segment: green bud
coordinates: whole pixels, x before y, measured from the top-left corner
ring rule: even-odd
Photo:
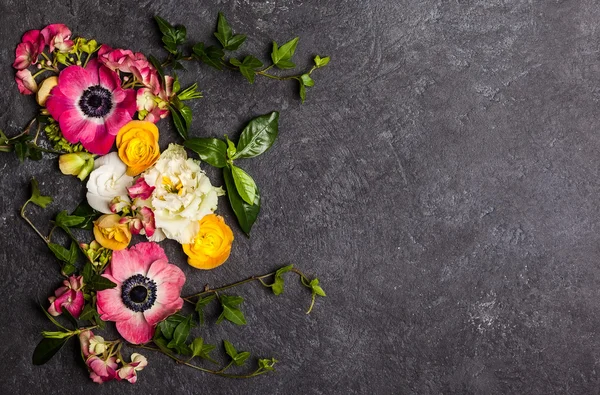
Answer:
[[[63,174],[77,176],[82,181],[88,176],[93,169],[94,164],[94,160],[91,154],[84,152],[77,152],[75,153],[64,154],[59,157],[59,168]]]

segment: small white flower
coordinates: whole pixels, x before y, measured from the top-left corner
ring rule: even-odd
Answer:
[[[117,152],[112,152],[95,160],[94,164],[94,168],[86,185],[88,190],[86,197],[89,205],[96,210],[105,214],[111,214],[110,206],[111,202],[115,197],[119,197],[124,201],[130,202],[128,195],[127,187],[131,185],[133,177],[126,175],[127,166],[120,160]]]
[[[206,215],[215,211],[218,203],[218,196],[225,194],[221,187],[212,187],[209,179],[201,169],[197,161],[188,158],[184,148],[175,144],[170,144],[167,150],[162,153],[160,158],[153,167],[146,171],[143,176],[147,184],[155,188],[148,201],[154,213],[157,230],[151,241],[159,241],[164,237],[176,240],[182,244],[190,244],[199,230],[199,220]]]

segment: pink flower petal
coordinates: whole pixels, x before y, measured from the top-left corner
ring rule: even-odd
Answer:
[[[113,252],[111,265],[112,269],[112,274],[116,281],[120,283],[137,274],[146,275],[150,266],[151,261],[149,261],[136,249],[137,245],[135,247],[128,249]]]
[[[117,137],[107,133],[107,127],[103,124],[98,124],[96,127],[95,135],[94,139],[88,142],[84,142],[82,138],[82,145],[90,152],[95,154],[104,155],[108,153],[112,147],[116,138]]]
[[[66,308],[73,317],[78,318],[81,314],[83,310],[85,302],[83,292],[79,291],[73,291],[74,297],[71,302],[64,305],[63,307]]]
[[[84,91],[91,86],[98,84],[98,75],[95,73],[90,71],[88,63],[88,68],[85,69],[79,66],[70,66],[66,68],[59,74],[58,81],[58,86],[60,87],[60,91],[67,97],[73,100],[73,104],[77,103]]]
[[[46,107],[54,119],[58,119],[63,112],[70,110],[75,108],[75,102],[71,99],[65,96],[60,89],[61,88],[57,86],[52,89],[51,94],[46,102]]]
[[[161,284],[168,283],[172,284],[181,289],[186,279],[185,275],[181,269],[175,265],[169,264],[167,260],[160,259],[153,262],[148,271],[147,276],[153,279],[160,289]]]
[[[168,259],[163,249],[158,244],[149,242],[142,242],[144,243],[139,243],[132,248],[136,251],[147,261],[148,268],[153,263],[158,260],[166,260]]]
[[[182,308],[184,303],[182,298],[179,298],[174,301],[168,304],[164,305],[160,303],[156,302],[153,307],[143,312],[144,317],[149,324],[153,326],[162,321]]]
[[[117,287],[97,292],[97,307],[102,319],[104,320],[117,321],[126,320],[130,319],[134,312],[128,309],[122,301],[120,283]],[[102,275],[105,277],[111,279],[111,281],[116,281],[110,278],[105,274]]]
[[[120,80],[118,74],[104,66],[100,66],[98,73],[99,75],[99,81],[100,85],[106,88],[111,92],[115,90],[121,86]]]
[[[125,89],[117,88],[113,93],[113,99],[117,104],[117,108],[124,109],[128,111],[132,117],[137,110],[136,99],[136,92],[132,89]]]
[[[113,136],[113,142],[121,127],[123,126],[132,120],[132,115],[127,109],[117,108],[111,113],[111,115],[105,118],[105,124],[107,133]]]
[[[91,140],[95,135],[95,124],[89,121],[81,115],[81,113],[78,109],[74,108],[61,113],[58,119],[61,131],[66,140],[72,143],[76,143],[84,139],[87,141]],[[90,133],[93,127],[93,131],[91,137],[85,133]]]
[[[154,333],[154,328],[146,320],[143,313],[134,313],[130,319],[125,321],[117,321],[116,326],[117,330],[122,337],[127,341],[134,344],[140,344],[149,342],[152,338]]]
[[[152,194],[155,188],[148,185],[143,177],[139,177],[136,181],[132,186],[127,188],[129,196],[133,199],[139,198],[145,200],[149,198]]]
[[[12,66],[16,69],[20,70],[25,69],[30,66],[33,62],[33,54],[34,50],[33,48],[33,44],[28,42],[23,42],[18,44],[15,52],[15,60]]]

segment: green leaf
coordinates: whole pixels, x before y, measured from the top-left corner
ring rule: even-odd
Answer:
[[[62,267],[61,270],[62,274],[66,276],[68,276],[75,273],[77,270],[77,269],[75,265],[69,263],[65,263]]]
[[[322,288],[317,284],[319,284],[319,280],[315,278],[316,279],[311,280],[310,283],[311,288],[314,293],[320,296],[325,297],[326,295]]]
[[[314,59],[315,66],[318,68],[326,66],[329,62],[330,61],[330,57],[327,57],[321,58],[318,54]]]
[[[0,144],[3,145],[8,144],[9,140],[9,139],[6,135],[1,129],[0,131]]]
[[[237,354],[235,358],[233,358],[234,362],[237,366],[242,366],[250,356],[251,355],[250,352],[245,351]]]
[[[283,69],[287,69],[295,67],[295,64],[291,60],[295,52],[298,42],[299,38],[296,37],[283,45],[279,48],[276,42],[273,42],[273,48],[271,56],[273,62],[278,68]]]
[[[173,31],[173,26],[170,24],[164,19],[157,15],[154,18],[158,25],[159,29],[163,35],[170,35]]]
[[[275,274],[275,277],[274,282],[272,285],[272,290],[275,295],[280,295],[284,290],[284,281],[283,274],[292,270],[293,266],[294,265],[288,265],[277,270]]]
[[[231,159],[234,157],[237,151],[237,150],[234,143],[230,140],[229,139],[227,135],[225,135],[225,139],[227,144],[227,157]]]
[[[224,56],[224,52],[220,49],[214,46],[212,46],[205,48],[204,43],[198,43],[192,48],[193,52],[200,60],[206,64],[219,70],[222,70],[222,63],[221,61]]]
[[[214,138],[191,138],[183,142],[184,146],[197,153],[201,160],[217,168],[224,168],[227,164],[227,152],[226,154],[227,147],[224,141]]]
[[[62,311],[63,314],[67,319],[74,327],[74,328],[78,328],[79,326],[77,319],[65,308],[63,306]]]
[[[246,321],[244,316],[242,312],[236,306],[243,302],[243,298],[238,296],[221,295],[220,299],[223,310],[222,315],[218,318],[221,320],[224,318],[237,325],[245,325]]]
[[[53,198],[49,196],[44,196],[40,194],[39,186],[37,180],[33,177],[31,181],[32,194],[29,200],[31,202],[35,204],[40,207],[44,208],[53,201]]]
[[[172,341],[177,345],[182,345],[186,342],[190,332],[192,325],[191,320],[193,316],[189,315],[186,320],[178,324],[174,332]]]
[[[199,320],[200,324],[204,324],[204,307],[206,307],[209,303],[215,299],[215,295],[210,295],[208,296],[199,298],[197,302],[195,307],[195,311],[198,312],[199,316]]]
[[[89,230],[93,230],[93,222],[103,214],[95,210],[84,200],[77,207],[72,213],[71,216],[81,217],[85,220],[76,225],[71,226],[73,227]]]
[[[84,222],[85,221],[85,217],[76,216],[72,215],[68,215],[67,211],[64,210],[58,213],[54,221],[56,225],[62,228],[68,228],[76,226]]]
[[[192,120],[192,112],[191,108],[185,105],[178,109],[180,113],[185,122],[186,128],[186,135],[187,137],[187,132],[191,126]]]
[[[48,243],[48,247],[59,260],[67,263],[73,265],[77,257],[77,247],[75,243],[71,241],[71,245],[69,250],[62,246],[54,243]]]
[[[258,188],[256,188],[255,195],[254,204],[250,205],[244,201],[237,191],[235,185],[235,184],[230,167],[224,167],[223,171],[227,192],[230,204],[235,214],[241,228],[248,237],[252,227],[257,218],[260,211],[260,194]]]
[[[166,86],[165,79],[165,73],[160,61],[152,55],[151,55],[147,57],[149,58],[148,59],[156,70],[159,75],[160,79],[160,84],[163,88]]]
[[[79,317],[80,320],[85,321],[90,321],[95,320],[98,316],[98,314],[96,310],[89,304],[87,304],[84,308],[82,312]]]
[[[203,337],[198,337],[194,339],[190,345],[190,348],[192,352],[192,357],[200,356],[202,354],[204,342],[202,338]]]
[[[246,39],[246,35],[238,35],[240,34],[234,36],[231,28],[222,12],[219,12],[218,15],[217,30],[214,34],[224,49],[229,50],[236,50],[243,44]]]
[[[215,364],[219,363],[213,359],[210,355],[210,353],[217,347],[214,345],[208,344],[204,344],[202,348],[202,351],[200,355],[199,354],[200,358],[207,360]]]
[[[249,55],[244,58],[242,62],[234,58],[231,58],[230,61],[231,64],[238,67],[242,75],[252,84],[254,83],[256,74],[255,69],[263,66],[263,63],[258,59],[253,56]]]
[[[237,151],[233,159],[242,158],[251,158],[259,155],[265,152],[271,147],[278,135],[278,126],[279,112],[273,112],[252,119],[244,129],[241,134],[237,144]]]
[[[185,140],[187,139],[187,131],[186,124],[184,120],[175,106],[171,105],[169,105],[170,112],[176,129],[180,136]]]
[[[86,262],[82,270],[82,274],[83,278],[85,284],[89,283],[92,279],[95,273],[92,265],[89,261],[87,262]]]
[[[299,78],[301,78],[302,84],[307,87],[311,87],[314,86],[314,81],[308,74],[304,74]]]
[[[93,289],[97,291],[99,291],[107,289],[115,288],[117,285],[110,280],[100,275],[95,275],[91,281],[88,285]]]
[[[257,187],[254,181],[251,176],[247,174],[244,170],[234,165],[231,165],[231,169],[234,182],[236,189],[241,198],[248,204],[253,204],[255,198]]]
[[[45,338],[40,341],[34,351],[32,361],[34,365],[42,365],[49,361],[64,345],[68,341],[70,337],[64,338]]]
[[[234,346],[229,341],[225,340],[223,340],[224,345],[226,352],[226,354],[230,356],[233,359],[235,359],[237,352]]]
[[[274,366],[278,361],[274,358],[270,358],[272,359],[260,359],[258,360],[258,364],[259,368],[270,371],[274,371]]]

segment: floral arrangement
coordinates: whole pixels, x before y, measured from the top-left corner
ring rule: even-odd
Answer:
[[[310,313],[318,296],[326,296],[316,277],[311,279],[291,265],[218,288],[205,287],[202,291],[182,297],[186,276],[177,264],[170,262],[159,242],[168,238],[180,243],[191,267],[208,271],[223,264],[229,258],[235,233],[216,212],[220,196],[226,195],[242,231],[248,236],[260,210],[261,195],[253,178],[233,161],[259,156],[269,150],[278,136],[278,111],[253,118],[243,130],[236,144],[228,138],[189,137],[193,111],[184,102],[202,97],[196,83],[183,90],[176,75],[167,75],[167,69],[180,70],[184,61],[199,61],[218,70],[229,69],[240,73],[252,84],[257,76],[298,82],[303,103],[306,97],[306,88],[314,85],[311,73],[329,62],[329,58],[317,56],[310,71],[282,77],[269,72],[273,67],[284,70],[296,67],[292,61],[298,37],[280,46],[274,41],[270,66],[253,56],[226,58],[225,51],[236,51],[247,37],[233,32],[223,14],[219,13],[215,35],[219,45],[192,44],[192,53],[186,53],[186,29],[155,16],[167,54],[165,61],[126,49],[114,48],[83,37],[73,37],[67,26],[58,23],[26,32],[17,47],[14,65],[18,90],[25,95],[34,95],[41,111],[20,134],[9,138],[0,130],[0,152],[15,152],[20,160],[39,160],[45,155],[58,155],[60,172],[85,182],[86,198],[72,213],[62,210],[55,216],[49,234],[43,234],[27,215],[29,203],[45,208],[54,200],[42,194],[35,178],[31,183],[31,196],[21,208],[21,215],[60,262],[60,270],[65,279],[41,309],[56,328],[42,332],[43,338],[33,352],[33,364],[46,364],[72,337],[79,340],[82,358],[94,383],[116,380],[136,383],[138,373],[148,365],[148,359],[138,351],[124,357],[124,346],[162,353],[185,366],[224,377],[247,378],[274,371],[275,358],[258,358],[254,371],[232,374],[231,367],[244,365],[252,354],[238,350],[226,339],[222,344],[230,362],[213,370],[200,362],[217,363],[211,355],[216,346],[204,342],[202,337],[191,338],[192,327],[204,323],[204,308],[213,302],[223,309],[216,323],[226,320],[239,326],[247,323],[240,306],[244,298],[226,293],[229,289],[254,281],[280,295],[284,290],[284,273],[294,273],[311,293]],[[158,121],[169,116],[183,141],[160,152]],[[225,186],[215,186],[202,169],[203,163],[223,169]],[[112,321],[121,338],[107,341],[100,333]],[[71,240],[68,247],[54,241],[60,230]],[[83,229],[90,239],[77,240]],[[183,313],[187,304],[194,309],[190,314]],[[187,149],[198,155],[199,160],[189,156]],[[146,240],[133,243],[138,234]]]

